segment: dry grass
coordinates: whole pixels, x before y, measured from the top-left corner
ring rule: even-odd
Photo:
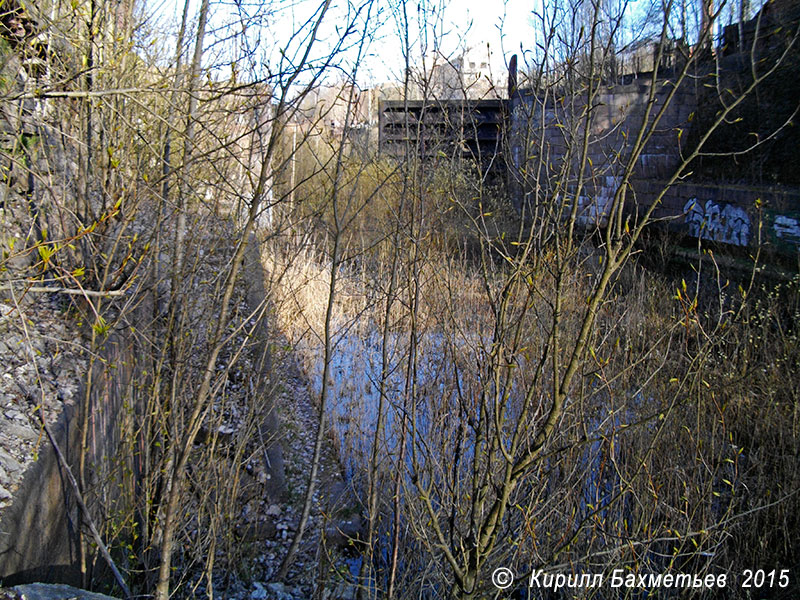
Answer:
[[[771,501],[796,491],[797,401],[784,382],[796,374],[797,335],[791,318],[777,318],[789,309],[782,302],[797,286],[779,298],[768,295],[739,321],[702,314],[702,304],[686,314],[686,303],[675,297],[682,279],[671,280],[631,262],[618,274],[598,314],[590,345],[559,430],[549,445],[561,453],[558,465],[543,461],[520,486],[514,499],[522,512],[509,514],[509,527],[521,532],[533,518],[538,524],[516,549],[501,543],[495,555],[525,569],[533,555],[546,564],[559,542],[546,536],[576,526],[569,514],[588,515],[587,503],[609,503],[601,518],[581,524],[576,552],[600,552],[620,537],[629,537],[642,547],[674,558],[681,568],[692,569],[698,552],[713,553],[712,568],[724,570],[747,565],[749,547],[770,546],[777,565],[795,553],[790,533],[798,503],[793,495],[770,507]],[[454,446],[469,443],[460,427],[483,389],[496,322],[489,295],[498,293],[506,271],[503,260],[491,266],[492,281],[485,281],[471,261],[429,246],[415,270],[407,260],[397,267],[397,288],[389,323],[393,347],[390,359],[399,379],[407,362],[413,280],[419,285],[417,356],[422,374],[416,404],[427,417],[424,445],[431,476],[447,483],[453,491],[438,498],[443,506],[461,506],[460,490],[468,465],[454,469]],[[385,247],[340,270],[333,310],[335,337],[346,341],[336,349],[331,436],[356,483],[362,478],[374,432],[376,383],[380,370],[379,335],[383,325],[391,255]],[[331,268],[321,253],[265,247],[261,257],[268,275],[276,323],[299,354],[311,378],[319,378]],[[556,292],[551,272],[546,267],[523,278],[517,306],[524,324],[514,359],[522,368],[512,374],[521,389],[531,384],[531,367],[538,353],[546,351],[546,334],[553,321],[549,302]],[[596,251],[590,248],[564,273],[561,322],[564,343],[573,341],[600,268]],[[549,374],[537,383],[541,405],[531,417],[530,430],[534,434],[547,403]],[[620,496],[612,503],[602,496],[599,481]],[[611,562],[625,565],[638,559],[621,551]],[[688,534],[687,538],[670,546],[661,540]],[[459,404],[455,398],[456,377],[464,395]],[[385,433],[386,465],[393,465]],[[526,301],[527,286],[535,286],[535,293]],[[713,288],[718,280],[712,277],[702,285]],[[648,568],[667,569],[656,559]],[[391,397],[390,406],[401,406],[402,399]],[[588,446],[579,440],[599,440]]]
[[[329,261],[323,256],[308,248],[304,248],[297,252],[292,252],[285,248],[264,245],[261,253],[272,310],[277,327],[302,358],[306,366],[318,358],[324,345],[325,319],[330,293],[331,270]],[[343,268],[338,273],[332,316],[332,330],[336,332],[348,328],[366,311],[367,297],[361,285]]]
[[[617,273],[599,310],[561,419],[542,455],[559,457],[535,462],[517,487],[506,526],[520,537],[518,547],[499,542],[490,560],[527,570],[533,557],[542,564],[599,553],[604,565],[636,565],[662,571],[672,559],[679,568],[694,569],[697,557],[713,556],[702,567],[725,571],[745,565],[748,547],[769,546],[776,565],[796,554],[790,533],[798,504],[793,494],[771,508],[771,499],[797,491],[797,398],[785,383],[796,377],[797,316],[776,320],[787,309],[769,295],[737,322],[732,316],[736,301],[715,275],[700,283],[685,275],[689,285],[647,269],[632,260]],[[466,486],[473,473],[489,477],[503,469],[502,456],[466,458],[476,441],[470,432],[484,410],[502,412],[495,434],[508,440],[524,401],[529,403],[522,443],[533,441],[552,402],[554,380],[551,340],[557,290],[561,290],[558,319],[561,362],[577,340],[588,302],[603,270],[602,251],[589,240],[562,265],[551,248],[522,260],[515,245],[487,248],[485,240],[504,238],[480,234],[466,213],[424,205],[427,233],[417,238],[383,209],[398,203],[385,198],[354,223],[345,245],[355,258],[339,270],[333,308],[334,349],[330,411],[331,436],[357,487],[363,482],[373,442],[380,446],[384,482],[409,465],[394,463],[391,424],[381,439],[375,437],[377,385],[381,372],[381,333],[386,325],[391,346],[386,409],[390,424],[402,420],[410,349],[414,348],[417,373],[414,406],[420,416],[416,452],[424,456],[419,476],[436,481],[442,521],[456,527],[467,506]],[[298,353],[315,387],[319,386],[325,319],[330,289],[330,263],[323,251],[272,245],[262,251],[276,324]],[[406,486],[407,518],[418,530],[406,540],[419,556],[406,556],[412,578],[413,565],[439,559],[410,486]],[[649,558],[626,553],[604,554],[627,538]],[[509,312],[498,318],[501,290],[514,280]],[[490,396],[507,376],[513,383],[502,400]],[[396,284],[388,317],[385,309],[393,268]],[[574,552],[560,548],[568,531],[575,533]],[[417,338],[411,345],[412,306]],[[479,258],[485,258],[486,278],[480,270]],[[540,376],[534,376],[536,364],[544,365]]]

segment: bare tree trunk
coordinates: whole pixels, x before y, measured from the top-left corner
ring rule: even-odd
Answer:
[[[352,119],[352,108],[355,102],[355,85],[356,77],[366,45],[366,29],[369,24],[373,1],[366,2],[367,13],[364,32],[359,42],[358,53],[355,60],[346,106],[346,113],[342,136],[337,152],[335,170],[333,175],[330,202],[332,210],[332,226],[333,244],[331,252],[330,278],[324,325],[324,346],[322,382],[318,410],[318,422],[311,468],[302,511],[298,527],[277,574],[277,579],[281,580],[285,579],[293,562],[308,523],[311,511],[322,449],[327,429],[326,418],[327,403],[329,395],[329,384],[330,364],[333,358],[333,332],[332,315],[337,292],[336,286],[338,274],[341,264],[341,248],[342,236],[346,227],[346,221],[341,213],[340,200],[346,136]],[[327,1],[323,7],[320,22],[331,3]]]
[[[187,86],[188,102],[186,117],[186,123],[183,142],[182,172],[176,201],[177,219],[174,242],[172,294],[171,301],[175,305],[174,310],[179,306],[181,294],[179,287],[183,279],[183,268],[185,249],[187,201],[187,194],[192,155],[194,148],[198,99],[196,91],[202,67],[203,46],[209,11],[210,0],[202,0],[199,15],[192,62]],[[164,168],[169,170],[167,149],[165,146],[165,155]],[[178,82],[183,79],[179,72],[175,77]],[[167,192],[167,180],[163,183]],[[178,54],[182,51],[178,48]]]
[[[187,109],[184,142],[183,171],[177,197],[177,216],[173,244],[172,279],[167,339],[171,341],[172,368],[173,372],[170,382],[172,410],[176,410],[174,403],[176,395],[177,358],[175,344],[175,329],[181,313],[181,285],[183,281],[183,270],[186,221],[186,187],[188,181],[191,155],[193,150],[197,97],[195,91],[202,67],[203,45],[209,9],[210,0],[203,0],[200,9],[193,56],[188,85],[189,102]],[[164,492],[164,520],[161,533],[160,564],[155,597],[161,600],[166,600],[169,595],[170,570],[177,504],[182,481],[182,474],[188,455],[177,459],[175,443],[183,436],[174,429],[171,442],[165,448],[167,459]],[[163,193],[168,194],[169,160],[169,136],[165,144],[162,166],[164,172]],[[186,0],[178,43],[182,43],[189,4]],[[176,65],[176,84],[182,80],[179,58]],[[176,49],[176,57],[180,56],[182,50],[179,44]],[[178,89],[173,92],[173,100],[177,99]]]
[[[158,583],[155,596],[158,600],[167,600],[169,596],[171,561],[176,527],[179,521],[177,517],[186,468],[193,445],[209,407],[208,401],[210,394],[218,357],[225,343],[224,334],[230,310],[231,300],[246,247],[256,219],[259,202],[254,201],[231,263],[221,304],[219,318],[212,340],[212,350],[205,365],[202,382],[196,394],[192,412],[187,424],[187,430],[181,437],[177,453],[177,459],[171,477],[171,484],[167,494],[161,549],[161,559]]]

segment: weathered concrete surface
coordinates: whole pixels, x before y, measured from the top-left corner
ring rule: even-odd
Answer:
[[[664,219],[670,229],[680,234],[738,246],[751,246],[760,245],[764,248],[794,255],[800,247],[800,188],[793,186],[769,186],[721,184],[709,184],[686,182],[667,188],[667,181],[639,179],[632,182],[633,194],[640,202],[650,203],[660,196],[661,200],[654,213],[655,218]]]
[[[63,581],[78,584],[79,578],[76,567],[75,520],[74,500],[61,478],[56,456],[48,442],[42,445],[38,460],[27,470],[19,487],[13,495],[13,504],[4,510],[0,519],[0,579],[7,585],[27,581]],[[69,428],[71,407],[49,426],[62,447],[68,449],[77,442],[77,428]]]
[[[82,353],[76,352],[61,366],[65,353],[60,344],[75,348],[85,347],[84,339],[64,314],[51,307],[49,312],[32,312],[30,305],[21,309],[23,318],[45,327],[47,345],[35,346],[35,340],[27,343],[36,351],[22,355],[23,364],[15,371],[18,393],[13,399],[15,409],[26,416],[26,424],[34,433],[34,441],[7,503],[0,507],[0,579],[6,586],[34,582],[80,584],[78,561],[78,510],[73,490],[62,469],[52,445],[38,421],[40,416],[37,406],[45,405],[44,418],[73,473],[77,475],[80,440],[80,415],[85,392],[87,361]],[[143,365],[133,336],[126,330],[111,333],[97,352],[99,357],[94,366],[92,392],[89,399],[88,468],[87,485],[96,492],[103,482],[110,482],[109,473],[129,458],[118,453],[123,421],[131,419],[131,411],[125,409],[126,403],[136,401],[131,396]],[[118,494],[117,488],[108,485],[103,496],[105,508],[113,510]],[[85,499],[93,512],[96,523],[103,524],[105,517],[98,504],[90,497]],[[142,316],[135,324],[145,323],[146,312],[152,310],[146,301],[139,306]],[[7,373],[7,362],[2,369]]]
[[[40,295],[21,302],[0,305],[0,458],[0,564],[0,581],[13,584],[28,581],[77,581],[68,575],[75,560],[73,499],[64,490],[58,463],[39,420],[42,413],[57,441],[68,457],[77,440],[77,431],[68,427],[82,393],[81,381],[87,365],[76,348],[77,330],[64,321],[64,314],[47,297]]]
[[[23,598],[26,600],[115,600],[113,597],[102,594],[85,591],[65,584],[50,584],[35,583],[31,584],[20,585],[12,588],[0,588],[0,600],[20,600]]]
[[[80,584],[77,547],[77,508],[73,492],[62,472],[54,451],[47,437],[43,434],[36,447],[37,460],[24,464],[24,474],[6,502],[0,505],[0,581],[6,585],[39,582]],[[107,485],[120,468],[138,469],[133,458],[120,451],[122,432],[134,430],[130,422],[137,419],[137,407],[142,403],[137,384],[142,370],[150,368],[134,337],[125,330],[111,334],[99,351],[102,360],[96,362],[89,412],[89,445],[90,485],[98,489],[106,484],[105,507],[113,509],[118,499],[113,485]],[[283,454],[278,438],[278,420],[272,405],[268,403],[261,415],[260,439],[267,457],[264,489],[272,502],[281,502],[286,494]],[[47,410],[47,424],[75,474],[79,444],[79,401],[59,404],[60,411]],[[265,292],[257,242],[253,237],[247,252],[244,272],[246,302],[251,313],[263,304]],[[257,394],[267,399],[271,364],[267,323],[262,319],[253,335],[251,350],[253,368],[259,374]],[[133,321],[137,330],[146,331],[151,306],[144,302],[139,306],[143,318]],[[85,372],[75,377],[75,399],[83,398]],[[96,514],[96,523],[103,523],[106,515]]]
[[[278,420],[275,406],[271,403],[265,408],[259,433],[261,437],[268,444],[265,450],[268,460],[269,478],[266,485],[267,494],[274,500],[283,500],[286,496],[286,487],[283,451],[280,443],[276,441],[278,432]],[[244,275],[246,283],[246,300],[248,308],[251,312],[259,310],[266,297],[263,268],[261,261],[259,243],[254,234],[249,241],[244,260]],[[269,346],[269,327],[266,319],[261,319],[254,333],[255,343],[253,351],[253,359],[256,372],[260,374],[256,394],[260,396],[267,393],[267,374],[272,371],[271,356]]]
[[[42,430],[37,444],[35,459],[25,464],[25,472],[12,495],[10,504],[0,512],[0,580],[9,585],[36,582],[80,584],[77,560],[77,506],[72,488],[62,470],[53,447]],[[112,334],[100,352],[109,368],[97,368],[93,392],[91,396],[89,449],[88,463],[94,467],[96,479],[117,449],[118,437],[115,433],[119,420],[126,413],[121,408],[126,398],[125,389],[135,375],[135,362],[130,360],[132,349],[124,335]],[[61,404],[60,410],[51,409],[45,412],[46,423],[71,468],[76,473],[79,443],[79,401]],[[78,389],[75,398],[83,398],[84,388],[82,376],[74,382]],[[29,417],[33,423],[33,403],[29,403]]]
[[[64,406],[76,402],[86,365],[74,339],[80,334],[66,322],[61,308],[44,294],[29,294],[27,298],[11,298],[0,302],[0,515],[10,503],[27,469],[35,462],[41,441],[42,432],[39,417],[41,408],[48,419],[61,413]]]

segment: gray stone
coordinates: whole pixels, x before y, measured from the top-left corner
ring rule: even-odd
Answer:
[[[9,348],[17,349],[22,348],[25,341],[23,337],[17,334],[11,334],[4,336],[4,341]]]
[[[90,592],[62,584],[48,584],[35,583],[16,586],[11,590],[23,595],[28,600],[116,600],[112,597],[102,594]]]
[[[10,473],[16,473],[22,471],[22,466],[14,457],[1,447],[0,448],[0,464],[2,464],[5,470]]]
[[[242,542],[257,542],[265,540],[274,539],[277,534],[277,529],[275,523],[270,519],[252,523],[240,523],[235,526],[235,534]]]
[[[5,433],[10,437],[30,441],[34,441],[38,439],[38,432],[31,427],[14,423],[6,423],[4,426]]]
[[[354,543],[360,542],[364,528],[364,524],[359,514],[354,514],[345,518],[336,518],[329,523],[325,530],[326,538],[329,544],[341,548],[345,548],[349,547]]]
[[[294,600],[294,596],[288,588],[281,583],[271,583],[266,586],[276,600]]]
[[[253,583],[255,589],[250,595],[251,600],[259,600],[267,598],[267,592],[264,588],[262,584],[258,582]]]

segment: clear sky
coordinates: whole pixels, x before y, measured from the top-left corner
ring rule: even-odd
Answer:
[[[507,63],[512,53],[519,52],[521,43],[525,48],[530,48],[531,30],[530,15],[534,0],[509,0],[505,3],[498,0],[453,0],[444,3],[444,9],[427,16],[439,22],[436,38],[442,52],[446,56],[458,54],[460,50],[470,47],[484,48],[489,44],[492,54],[492,71],[496,77],[505,72]],[[372,48],[376,58],[368,62],[368,66],[375,71],[375,78],[379,79],[392,73],[399,74],[402,67],[401,44],[394,22],[387,22],[381,30]],[[407,2],[407,10],[414,13],[416,2]]]
[[[466,48],[491,48],[492,56],[491,69],[494,82],[502,84],[510,55],[529,52],[534,49],[532,11],[547,0],[405,0],[405,11],[413,25],[423,21],[428,27],[427,41],[420,36],[413,40],[412,64],[419,66],[421,48],[433,51],[434,38],[442,54],[453,58]],[[253,56],[260,54],[255,64],[277,64],[281,56],[292,56],[292,42],[288,41],[320,6],[323,0],[211,0],[211,19],[205,57],[206,64],[222,77],[229,76],[231,57],[244,55],[246,50],[255,50]],[[363,88],[375,83],[402,80],[403,56],[398,27],[399,0],[373,0],[370,23],[380,24],[368,34],[371,43],[361,64],[358,79]],[[617,7],[625,4],[626,24],[620,33],[621,39],[630,41],[644,35],[658,33],[658,22],[654,32],[647,27],[647,7],[653,3],[636,0],[623,0],[608,6]],[[318,45],[319,56],[324,56],[330,46],[340,39],[348,8],[366,0],[333,0],[320,34],[325,42]],[[161,30],[172,24],[172,43],[185,0],[144,0],[146,11],[153,15],[153,24]],[[720,17],[722,23],[732,22],[737,2],[727,2]],[[689,2],[689,20],[698,26],[697,2]],[[302,50],[302,36],[294,37],[294,54]],[[189,0],[192,16],[196,15],[201,0]],[[766,0],[750,0],[752,15]],[[356,53],[352,50],[344,54],[343,69],[349,72],[346,63]],[[241,48],[242,36],[235,35],[246,30],[248,47]],[[354,44],[359,34],[348,38]],[[167,57],[175,52],[166,50]],[[234,50],[231,44],[240,44]]]
[[[418,15],[424,15],[426,21],[437,23],[436,38],[439,49],[445,56],[456,55],[467,46],[485,48],[488,43],[492,52],[492,72],[497,81],[503,80],[510,55],[519,51],[520,46],[530,48],[530,15],[536,0],[422,0],[407,0],[406,11],[412,21]],[[375,23],[382,23],[374,33],[359,78],[361,85],[401,79],[403,62],[400,39],[397,32],[397,12],[392,13],[391,4],[396,1],[377,0],[373,17]],[[248,35],[262,48],[270,47],[279,48],[292,31],[320,4],[320,0],[276,0],[271,4],[274,8],[265,19],[264,33],[253,34],[258,25],[249,25]],[[235,21],[236,4],[228,0],[212,0],[211,38],[205,45],[208,49],[215,39],[220,40],[232,33],[224,23]],[[154,14],[157,25],[163,27],[172,22],[176,31],[183,6],[183,0],[146,0],[147,10]],[[339,6],[332,9],[324,38],[331,44],[337,37],[338,27],[343,21],[342,12],[347,0],[338,0]],[[256,0],[250,4],[240,1],[237,5],[252,14],[270,4]],[[200,4],[199,0],[191,0],[191,15],[195,14]],[[422,45],[417,38],[416,53]],[[213,48],[208,56],[215,56]],[[226,61],[211,58],[217,62]]]

